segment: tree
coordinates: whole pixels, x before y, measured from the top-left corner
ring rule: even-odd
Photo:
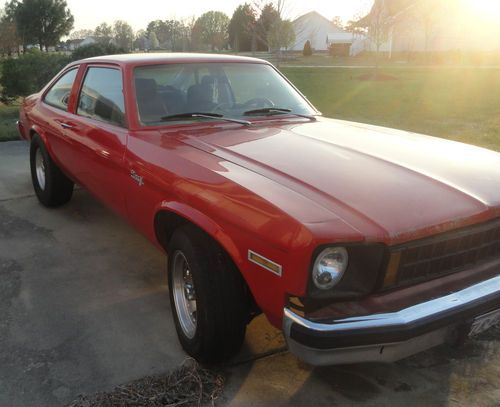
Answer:
[[[332,22],[335,26],[339,28],[344,29],[344,24],[340,16],[335,16],[332,20]]]
[[[165,21],[160,20],[156,20],[150,22],[147,27],[146,31],[149,37],[154,33],[159,44],[157,47],[157,49],[159,45],[164,45],[167,41],[169,37],[169,28]]]
[[[13,51],[17,51],[19,54],[19,44],[22,42],[18,36],[16,26],[14,19],[10,18],[4,10],[0,10],[0,54],[6,54],[11,57]]]
[[[212,51],[216,49],[221,50],[227,45],[228,39],[228,28],[230,20],[226,14],[218,11],[210,11],[205,13],[197,19],[193,28],[193,32],[192,34],[195,38],[196,43],[210,46]]]
[[[113,31],[112,27],[108,24],[104,22],[97,26],[94,31],[94,35],[99,43],[106,44],[108,44],[111,40],[113,36]]]
[[[271,47],[269,39],[269,35],[271,28],[280,22],[281,18],[279,10],[271,3],[268,3],[263,6],[258,20],[256,26],[257,48],[260,50],[270,51]]]
[[[304,45],[303,52],[303,56],[309,57],[307,56],[312,56],[313,53],[310,41],[308,40],[307,40]]]
[[[424,33],[425,56],[428,61],[429,57],[430,45],[431,39],[435,36],[436,30],[440,23],[442,14],[446,12],[446,7],[445,3],[425,0],[414,5],[411,10],[411,15],[421,22]]]
[[[252,45],[256,23],[256,15],[255,11],[251,5],[247,3],[241,5],[235,10],[228,26],[229,42],[234,51],[248,51],[252,50]]]
[[[77,30],[72,32],[69,36],[70,39],[73,40],[86,39],[86,38],[94,35],[94,31],[89,29],[80,29],[82,30]]]
[[[169,49],[173,51],[178,50],[183,50],[185,39],[187,35],[187,29],[185,25],[182,21],[174,20],[156,20],[150,22],[147,27],[147,32],[148,38],[153,33],[155,34],[160,46],[165,49]]]
[[[153,32],[155,31],[151,32],[149,36],[150,46],[151,49],[158,49],[159,47],[159,42],[155,32]]]
[[[134,39],[134,32],[131,26],[127,22],[120,20],[116,20],[113,26],[113,40],[117,46],[126,50],[130,50],[132,47]]]
[[[295,41],[295,32],[292,23],[288,20],[278,22],[272,26],[268,34],[268,43],[271,49],[274,50],[280,51],[283,49],[287,50]]]
[[[126,53],[126,50],[118,47],[112,43],[106,44],[98,43],[93,44],[89,44],[84,46],[79,47],[72,52],[71,58],[73,61],[93,57],[106,55],[121,54]]]
[[[19,0],[12,0],[5,4],[4,18],[15,25],[16,29],[17,36],[19,39],[20,43],[23,47],[23,52],[26,52],[27,47],[28,43],[28,35],[29,27],[20,26],[17,24],[19,11]]]
[[[15,7],[14,13],[17,27],[22,29],[18,32],[23,38],[24,44],[31,43],[35,43],[39,44],[41,51],[45,48],[48,52],[48,47],[60,43],[60,38],[70,33],[74,23],[74,18],[69,9],[65,0],[25,0],[18,2],[14,1],[10,3]]]
[[[145,30],[138,30],[135,35],[135,39],[133,45],[134,49],[145,50],[149,48],[150,47],[148,38]]]
[[[375,69],[378,70],[380,57],[380,50],[382,45],[387,41],[393,21],[394,21],[393,16],[391,16],[389,10],[386,6],[385,0],[375,0],[370,12],[368,15],[362,18],[352,25],[354,27],[362,27],[367,28],[368,37],[370,41],[375,48],[376,52],[376,65]]]

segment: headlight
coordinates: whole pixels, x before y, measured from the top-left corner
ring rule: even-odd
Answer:
[[[314,264],[312,274],[312,278],[315,286],[322,290],[328,290],[335,286],[341,279],[348,265],[348,251],[343,247],[328,247],[321,252],[317,257]]]

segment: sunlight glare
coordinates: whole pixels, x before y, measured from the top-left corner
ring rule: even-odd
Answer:
[[[500,0],[464,0],[465,6],[465,12],[470,12],[477,15],[477,16],[489,18],[500,18]]]

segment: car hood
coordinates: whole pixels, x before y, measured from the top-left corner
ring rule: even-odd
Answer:
[[[207,135],[185,137],[184,142],[259,174],[301,194],[324,209],[315,222],[328,221],[326,213],[341,219],[366,236],[383,237],[388,243],[397,243],[491,219],[500,215],[500,153],[442,139],[374,126],[321,118],[316,122],[301,122],[271,127],[259,125],[252,127],[211,130]]]

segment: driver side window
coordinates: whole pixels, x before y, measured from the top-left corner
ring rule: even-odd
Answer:
[[[121,71],[115,68],[93,67],[89,67],[83,83],[78,104],[77,114],[81,116],[105,122],[123,127],[125,126],[125,114],[122,77]]]

